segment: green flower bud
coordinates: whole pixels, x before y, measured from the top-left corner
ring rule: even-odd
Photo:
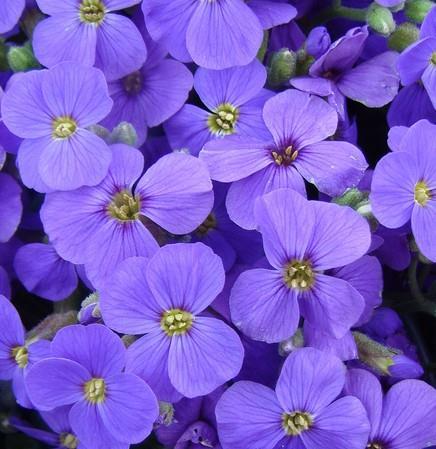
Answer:
[[[297,59],[296,76],[303,76],[308,74],[310,67],[313,63],[315,60],[315,58],[307,53],[305,49],[300,49],[297,53]]]
[[[76,311],[71,310],[63,313],[54,313],[48,316],[40,323],[35,327],[29,331],[26,337],[26,341],[36,341],[42,339],[52,339],[56,335],[57,331],[64,327],[77,323],[77,315]]]
[[[294,52],[287,49],[283,49],[273,54],[268,72],[268,84],[271,86],[279,86],[288,81],[295,75],[296,69],[296,55]]]
[[[332,201],[337,204],[342,205],[346,205],[351,207],[355,209],[357,205],[367,198],[367,193],[363,192],[356,188],[350,188],[345,191],[342,195],[333,199]]]
[[[401,23],[390,36],[388,40],[388,44],[389,48],[395,51],[401,52],[405,49],[410,45],[419,39],[419,30],[417,26],[409,22]]]
[[[268,48],[269,37],[269,33],[268,30],[266,30],[264,31],[263,40],[261,46],[257,54],[257,59],[261,62],[263,62]]]
[[[10,67],[12,71],[17,72],[25,72],[30,70],[35,69],[40,67],[40,65],[35,57],[31,46],[29,42],[22,47],[18,46],[14,46],[10,47],[7,56],[7,60]]]
[[[380,6],[374,2],[368,9],[366,19],[368,26],[375,32],[383,36],[388,36],[395,30],[396,24],[391,11],[387,8]]]
[[[434,2],[429,0],[410,0],[406,2],[404,11],[406,16],[412,21],[419,24],[422,23],[426,16],[430,10],[434,6]]]
[[[295,350],[304,347],[304,337],[301,328],[298,328],[293,336],[279,343],[279,355],[285,357]]]
[[[123,143],[132,146],[136,146],[137,142],[137,134],[135,129],[133,125],[127,122],[122,122],[114,128],[108,139],[110,143]]]

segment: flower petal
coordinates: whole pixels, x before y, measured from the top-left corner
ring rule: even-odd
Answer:
[[[436,233],[434,232],[434,228],[436,221],[436,200],[434,199],[429,200],[425,206],[421,206],[415,205],[412,214],[412,230],[417,244],[422,253],[431,260],[436,262]]]
[[[20,186],[13,177],[5,173],[0,173],[0,224],[1,222],[0,231],[0,242],[6,242],[14,235],[20,223],[22,215],[23,209],[21,198],[22,191]]]

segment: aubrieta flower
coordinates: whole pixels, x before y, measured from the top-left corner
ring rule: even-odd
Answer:
[[[25,382],[30,397],[35,406],[42,411],[52,410],[60,406],[73,405],[68,416],[73,433],[86,447],[98,449],[109,448],[127,448],[128,444],[140,442],[150,434],[154,422],[158,415],[158,405],[155,395],[147,384],[134,374],[123,372],[125,364],[126,350],[120,338],[106,327],[99,324],[92,324],[88,326],[76,325],[68,326],[58,331],[51,344],[52,356],[36,363],[29,372]]]
[[[242,365],[244,350],[237,333],[220,319],[205,316],[203,312],[221,291],[224,285],[225,274],[221,260],[206,246],[200,243],[190,244],[173,244],[162,247],[151,259],[131,258],[121,263],[101,292],[100,305],[104,322],[115,331],[134,335],[145,334],[128,348],[127,370],[139,375],[150,384],[160,400],[173,402],[183,396],[194,397],[207,394],[237,375]]]
[[[399,228],[410,221],[413,234],[419,248],[425,256],[436,262],[436,234],[433,229],[436,221],[436,154],[433,144],[436,126],[425,120],[420,120],[405,133],[397,150],[383,157],[376,166],[373,177],[370,198],[373,212],[378,221],[388,228]]]
[[[2,0],[0,3],[0,34],[6,33],[12,29],[17,23],[24,9],[25,5],[25,0]]]
[[[184,105],[182,109],[164,125],[168,140],[173,148],[187,148],[191,154],[198,155],[205,143],[211,140],[235,134],[254,137],[269,136],[262,118],[262,109],[266,100],[274,94],[262,88],[265,84],[267,75],[264,66],[256,60],[246,66],[242,67],[235,67],[223,70],[210,70],[201,68],[197,69],[194,79],[194,89],[208,110],[189,104]]]
[[[369,431],[368,419],[361,403],[356,397],[344,396],[337,399],[344,387],[346,368],[339,359],[312,348],[304,348],[295,351],[285,360],[275,391],[260,384],[248,381],[237,382],[224,393],[216,407],[219,438],[224,449],[271,449],[276,448],[321,449],[331,448],[338,449],[361,449],[365,447]]]
[[[51,431],[42,430],[32,427],[25,422],[13,417],[9,420],[11,425],[25,434],[56,449],[85,449],[84,445],[79,441],[72,431],[68,416],[71,406],[63,406],[57,408],[52,411],[40,412],[41,416],[48,426]]]
[[[365,254],[369,247],[371,237],[367,221],[349,207],[315,201],[309,201],[290,189],[279,189],[264,196],[258,200],[255,211],[258,228],[262,234],[264,248],[267,258],[273,269],[252,269],[242,273],[233,286],[230,299],[231,320],[245,334],[251,338],[268,342],[278,342],[295,334],[301,315],[321,332],[340,339],[359,319],[364,309],[365,302],[361,294],[348,282],[324,271],[350,264]]]
[[[26,389],[24,384],[24,380],[33,364],[43,358],[50,356],[50,342],[46,340],[32,340],[26,341],[25,331],[18,313],[10,301],[0,294],[0,380],[12,380],[12,386],[17,401],[22,407],[32,408],[32,404],[29,400]]]
[[[398,55],[396,52],[385,52],[361,63],[356,65],[363,50],[365,42],[368,37],[368,27],[359,27],[348,30],[346,34],[331,45],[328,50],[315,61],[310,68],[308,76],[292,78],[290,82],[296,88],[325,97],[329,97],[329,102],[337,108],[339,113],[343,117],[344,97],[357,101],[368,107],[381,107],[392,101],[398,91],[399,83],[399,78],[395,68]]]
[[[254,217],[254,207],[256,199],[266,193],[279,188],[291,188],[305,195],[304,179],[313,184],[322,192],[334,196],[341,194],[347,188],[358,184],[367,166],[364,156],[358,148],[348,142],[324,140],[336,133],[338,122],[338,114],[325,100],[296,90],[287,90],[266,101],[263,111],[263,118],[270,133],[268,139],[234,136],[208,142],[199,156],[207,163],[212,179],[223,182],[232,182],[226,200],[226,205],[230,218],[237,224],[246,229],[254,229],[256,224]]]
[[[12,237],[17,229],[21,219],[23,208],[21,198],[21,193],[22,191],[20,185],[8,174],[4,173],[0,173],[0,242],[6,242]]]
[[[43,192],[51,189],[62,190],[71,190],[81,186],[98,184],[106,175],[111,159],[111,151],[102,139],[85,128],[98,122],[105,117],[112,107],[112,101],[109,97],[105,77],[98,69],[85,67],[75,63],[63,63],[52,69],[36,71],[16,75],[11,81],[2,101],[2,118],[9,129],[17,135],[25,139],[21,145],[18,154],[18,166],[25,182],[29,179],[35,180],[35,176],[39,175],[39,181],[28,187],[46,186]]]
[[[197,228],[204,220],[211,210],[213,203],[212,184],[205,165],[196,158],[182,153],[169,154],[161,158],[142,175],[144,162],[142,154],[136,149],[123,144],[111,145],[112,160],[107,177],[96,187],[85,187],[69,192],[55,192],[47,194],[40,213],[43,224],[51,243],[62,258],[75,264],[85,264],[87,275],[96,288],[102,284],[119,262],[130,256],[151,256],[159,247],[150,230],[157,225],[174,234],[186,234]]]
[[[172,56],[184,62],[194,61],[199,66],[211,69],[223,69],[235,66],[243,66],[253,61],[261,45],[263,36],[263,29],[268,29],[280,24],[286,23],[293,19],[297,13],[296,9],[292,6],[279,0],[268,1],[262,0],[233,0],[207,1],[179,0],[169,3],[165,0],[146,0],[142,5],[146,26],[153,40],[163,42]]]
[[[433,8],[427,15],[420,29],[420,39],[402,52],[398,59],[398,69],[402,84],[407,86],[416,82],[421,81],[430,98],[434,108],[436,108],[436,9]]]
[[[33,243],[24,245],[18,249],[14,261],[14,268],[18,278],[28,291],[46,299],[54,301],[62,300],[68,297],[77,287],[78,279],[74,265],[62,259],[57,253],[51,244]]]
[[[42,12],[50,16],[38,24],[33,35],[33,47],[37,58],[40,63],[50,68],[61,62],[70,61],[88,66],[95,66],[101,69],[109,81],[119,78],[139,69],[146,60],[147,52],[143,39],[139,31],[130,19],[120,14],[113,14],[113,12],[138,4],[141,0],[64,0],[60,2],[56,0],[37,0],[38,5]]]
[[[360,446],[370,449],[416,449],[426,447],[436,443],[436,425],[434,418],[436,411],[436,390],[425,382],[417,380],[404,380],[391,387],[384,397],[382,388],[377,378],[366,370],[354,369],[348,372],[345,385],[344,392],[359,398],[366,410],[370,424],[370,434],[366,445]]]

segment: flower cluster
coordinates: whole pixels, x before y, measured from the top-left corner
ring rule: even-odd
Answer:
[[[15,449],[27,444],[39,449],[128,449],[132,445],[145,449],[422,449],[436,446],[436,348],[430,346],[436,327],[436,117],[436,6],[432,0],[0,0],[0,447]]]

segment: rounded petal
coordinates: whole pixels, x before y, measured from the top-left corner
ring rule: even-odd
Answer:
[[[57,190],[71,190],[76,189],[82,186],[93,186],[101,182],[106,175],[108,171],[112,155],[110,150],[106,143],[99,137],[87,130],[83,129],[78,129],[71,137],[63,139],[54,139],[42,152],[39,161],[38,168],[42,181],[51,188]]]
[[[270,343],[279,342],[293,335],[297,329],[300,316],[297,295],[295,291],[286,287],[281,272],[262,269],[254,269],[242,273],[236,281],[232,289],[230,299],[230,310],[233,323],[246,335],[253,339]]]
[[[431,260],[436,262],[436,234],[434,230],[436,219],[436,202],[433,198],[424,206],[420,206],[416,205],[413,209],[412,216],[412,230],[417,244],[422,253]]]
[[[55,301],[64,299],[72,293],[77,286],[77,274],[73,265],[60,258],[52,246],[46,244],[35,243],[21,246],[16,254],[14,261],[14,268],[19,279],[28,291],[47,299]]]
[[[128,18],[118,14],[106,14],[103,23],[97,27],[97,39],[95,65],[103,71],[108,81],[118,79],[140,69],[147,57],[147,52],[143,38],[141,34],[132,21]]]
[[[264,120],[267,127],[273,136],[276,144],[279,148],[285,145],[291,145],[298,150],[308,145],[319,142],[334,134],[336,130],[338,122],[338,117],[336,112],[333,107],[323,100],[318,97],[294,89],[290,89],[276,95],[265,103],[263,114]]]
[[[224,0],[220,2],[201,2],[195,10],[189,24],[186,34],[186,41],[188,50],[192,58],[199,66],[211,69],[223,69],[235,66],[244,66],[254,60],[262,42],[263,36],[263,31],[259,21],[255,15],[243,1]]]
[[[143,201],[141,210],[143,214],[168,231],[175,234],[185,234],[191,232],[201,224],[212,209],[213,199],[212,184],[205,164],[196,158],[185,154],[174,153],[163,156],[149,169],[139,181],[136,190],[140,195]]]
[[[6,33],[12,29],[17,23],[25,7],[25,0],[16,0],[12,2],[1,2],[0,7],[0,34]]]
[[[99,303],[103,319],[105,324],[116,331],[122,333],[134,335],[143,334],[150,332],[159,327],[161,315],[164,310],[154,298],[149,288],[146,276],[149,259],[141,257],[132,257],[125,260],[119,264],[115,271],[100,291],[100,299]]]
[[[256,448],[273,449],[276,445],[285,435],[281,423],[283,412],[279,405],[274,391],[260,384],[247,381],[241,381],[232,386],[223,394],[216,407],[216,413],[219,437],[224,449],[237,449]]]
[[[138,443],[145,439],[152,431],[153,425],[159,414],[159,408],[155,395],[147,384],[141,379],[134,374],[126,373],[112,376],[106,380],[106,397],[99,409],[103,423],[110,435],[119,441],[129,443]]]
[[[238,374],[241,368],[244,354],[244,349],[237,333],[221,320],[205,317],[196,317],[192,327],[189,332],[183,335],[172,337],[168,363],[168,371],[171,382],[178,391],[187,397],[194,397],[208,394]]]
[[[378,163],[374,171],[371,188],[370,199],[373,212],[378,221],[388,228],[397,228],[403,225],[409,221],[411,217],[414,204],[414,188],[420,177],[415,159],[410,154],[401,151],[389,154],[383,157]]]
[[[40,410],[50,410],[63,405],[72,404],[84,398],[83,384],[90,380],[91,374],[82,366],[78,363],[74,361],[61,358],[47,358],[36,363],[29,371],[26,377],[26,386],[28,394],[33,404]]]
[[[269,29],[279,25],[287,24],[288,23],[297,16],[297,9],[293,6],[287,3],[268,0],[251,0],[248,5],[254,12],[260,21],[264,30]]]
[[[5,173],[0,173],[0,242],[6,242],[13,236],[17,229],[21,219],[23,208],[21,198],[22,191],[20,186],[13,177]]]
[[[58,8],[56,15],[47,18],[39,22],[34,30],[32,43],[35,54],[39,62],[45,66],[50,68],[63,61],[73,61],[90,67],[94,65],[96,48],[97,34],[97,28],[93,26],[88,26],[81,21],[77,9],[73,11],[66,11],[60,12]]]
[[[306,254],[313,266],[317,270],[323,270],[343,266],[355,261],[366,253],[370,247],[371,239],[371,235],[368,223],[364,218],[348,206],[341,206],[331,203],[326,203],[317,201],[313,201],[309,204],[314,208],[315,214],[315,223],[312,238],[308,246]]]
[[[312,326],[317,327],[320,331],[329,335],[335,338],[342,338],[359,319],[365,307],[365,302],[361,294],[349,283],[341,279],[316,273],[313,286],[308,291],[304,292],[300,299],[300,305],[301,313],[304,317]]]
[[[266,255],[271,265],[278,269],[282,269],[287,263],[294,259],[303,260],[306,252],[306,249],[312,238],[315,222],[315,212],[311,205],[306,199],[296,192],[290,189],[278,189],[259,198],[256,203],[255,210],[255,216],[258,229],[262,234],[264,249]]]
[[[79,325],[70,325],[59,330],[52,342],[51,348],[54,356],[72,360],[82,365],[91,373],[92,377],[100,378],[120,373],[124,367],[125,363],[125,348],[120,338],[113,332],[106,327],[100,324],[92,324],[87,326]]]
[[[276,393],[281,406],[284,410],[295,411],[304,411],[313,415],[317,415],[339,396],[344,386],[346,370],[345,366],[337,357],[329,355],[323,352],[313,348],[302,348],[291,353],[285,360],[276,388]]]
[[[202,243],[188,244],[181,243],[163,246],[151,259],[146,272],[146,277],[150,290],[161,307],[162,311],[177,307],[196,315],[205,309],[218,295],[224,287],[225,273],[221,259],[208,247]]]

